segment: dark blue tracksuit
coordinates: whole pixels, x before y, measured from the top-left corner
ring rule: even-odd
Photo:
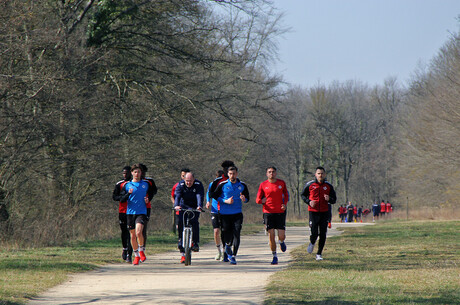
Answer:
[[[175,202],[174,207],[179,206],[184,209],[192,208],[195,209],[203,207],[204,191],[203,184],[196,179],[191,187],[187,187],[184,180],[181,180],[176,188],[175,193]],[[189,217],[193,232],[192,240],[195,245],[199,243],[199,212],[193,212],[194,217],[190,216]],[[179,249],[182,250],[181,241],[184,223],[183,222],[183,216],[184,212],[180,211],[178,219],[179,219],[178,225],[179,245]]]

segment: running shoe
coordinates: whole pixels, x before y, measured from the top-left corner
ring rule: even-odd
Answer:
[[[122,259],[125,260],[127,259],[128,252],[127,249],[124,249],[122,252]]]
[[[328,228],[331,228],[331,222],[328,223]]]
[[[132,259],[130,255],[127,255],[126,260],[124,260],[128,263],[132,263]]]
[[[181,256],[180,263],[184,263],[185,265],[185,256]]]
[[[195,252],[199,252],[199,247],[198,242],[197,244],[193,244],[191,248],[192,251]]]
[[[312,253],[314,248],[314,244],[310,243],[307,249],[308,254],[309,253]]]
[[[140,260],[141,262],[145,262],[146,258],[144,251],[139,251]]]
[[[233,255],[232,254],[231,246],[227,245],[225,247],[225,251],[226,253],[229,257]]]
[[[282,252],[285,252],[287,250],[287,246],[286,246],[285,242],[281,242],[283,243],[280,243],[280,248]]]
[[[272,261],[271,264],[272,265],[277,265],[278,264],[278,260],[277,256],[274,256]]]
[[[230,264],[235,265],[237,264],[235,256],[229,256]]]
[[[216,262],[217,261],[220,261],[222,258],[222,252],[218,252],[215,257]]]
[[[135,256],[137,257],[134,258],[133,265],[139,265],[140,257]]]
[[[316,260],[318,261],[323,260],[322,255],[318,254],[316,256]]]
[[[223,262],[229,262],[228,255],[225,251],[223,254]]]

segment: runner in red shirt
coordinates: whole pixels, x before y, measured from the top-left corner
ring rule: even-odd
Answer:
[[[289,195],[284,181],[276,178],[276,168],[272,166],[267,168],[266,173],[268,179],[260,184],[256,200],[256,204],[263,204],[263,210],[264,220],[269,237],[269,242],[273,257],[271,264],[278,264],[277,252],[276,251],[275,230],[278,230],[278,236],[281,252],[286,252],[285,235],[286,205],[289,199]]]
[[[392,207],[391,202],[390,204],[387,200],[386,207],[386,212],[388,215],[389,216],[392,211]]]
[[[380,214],[383,218],[385,215],[386,209],[386,205],[383,199],[382,202],[380,204],[381,208],[380,210]]]

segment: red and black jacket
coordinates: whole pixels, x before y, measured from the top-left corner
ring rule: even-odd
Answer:
[[[124,194],[123,189],[124,185],[130,180],[122,180],[116,183],[113,193],[113,200],[118,201],[119,201],[119,213],[121,213],[122,214],[127,212],[127,201],[122,202],[121,200]]]
[[[308,203],[308,210],[312,212],[328,212],[329,208],[328,203],[332,204],[336,204],[336,194],[334,189],[332,185],[327,181],[320,183],[316,179],[311,181],[307,182],[301,195],[302,198],[307,205]],[[309,204],[312,200],[320,202],[313,209]],[[329,195],[329,202],[325,201],[324,195]]]

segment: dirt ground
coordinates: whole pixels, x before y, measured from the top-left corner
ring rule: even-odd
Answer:
[[[236,265],[213,260],[217,251],[214,244],[202,245],[200,251],[192,255],[192,265],[188,266],[179,263],[180,256],[178,252],[169,252],[149,257],[147,248],[147,261],[137,266],[125,263],[104,266],[96,271],[72,275],[68,281],[47,291],[42,295],[27,304],[44,304],[168,304],[263,304],[265,293],[264,289],[271,275],[287,266],[291,258],[289,254],[291,250],[308,242],[309,229],[305,227],[289,227],[286,231],[287,238],[286,242],[288,249],[284,254],[278,249],[279,265],[270,265],[272,255],[268,245],[268,237],[262,232],[258,234],[242,237]],[[351,223],[349,224],[333,224],[333,228],[328,230],[328,237],[338,235],[342,231],[336,230],[340,226],[363,225]],[[327,249],[323,253],[323,258],[327,260]],[[304,253],[314,259],[315,254]]]

